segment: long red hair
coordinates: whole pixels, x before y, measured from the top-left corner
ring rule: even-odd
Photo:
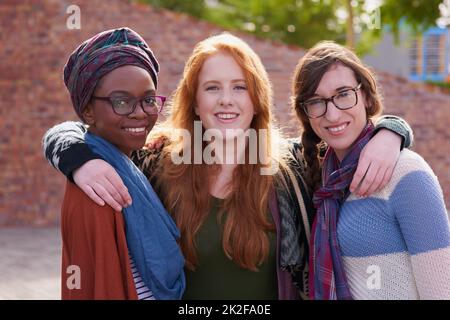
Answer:
[[[194,111],[195,101],[198,84],[198,76],[204,62],[209,57],[220,52],[231,55],[243,70],[249,94],[256,112],[251,124],[252,129],[266,129],[268,134],[263,141],[258,141],[258,146],[263,147],[265,158],[282,165],[282,161],[277,157],[273,151],[277,144],[279,134],[271,126],[272,89],[267,73],[256,53],[242,40],[230,34],[223,34],[202,40],[195,47],[185,66],[183,76],[174,94],[169,118],[159,127],[187,129],[194,137],[194,120],[200,120]],[[273,185],[274,176],[260,174],[265,162],[260,160],[255,164],[240,164],[235,168],[229,194],[225,200],[220,219],[224,219],[224,224],[222,244],[225,254],[241,267],[256,271],[258,266],[267,258],[269,251],[268,232],[275,229],[269,217],[268,204],[269,192]],[[186,266],[193,271],[198,264],[195,237],[210,211],[210,196],[207,189],[211,180],[220,169],[219,165],[195,164],[174,164],[171,158],[171,152],[181,153],[186,147],[191,148],[191,155],[194,155],[193,142],[189,146],[175,134],[168,138],[170,142],[164,148],[156,180],[163,203],[172,215],[181,233],[180,245],[186,260]]]

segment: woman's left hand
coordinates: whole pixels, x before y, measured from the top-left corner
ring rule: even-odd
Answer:
[[[365,197],[383,188],[390,180],[395,166],[400,154],[401,136],[387,129],[381,129],[367,144],[363,149],[360,156],[357,168],[350,186],[350,191],[359,196]]]

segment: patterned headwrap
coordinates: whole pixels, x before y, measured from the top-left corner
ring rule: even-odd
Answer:
[[[71,55],[64,68],[64,82],[70,94],[73,106],[80,119],[84,121],[82,113],[89,101],[100,79],[109,72],[124,65],[134,65],[142,68],[148,71],[151,76],[156,89],[157,85],[157,75],[159,71],[159,65],[153,53],[143,38],[137,33],[129,28],[123,27],[102,32],[83,42]]]

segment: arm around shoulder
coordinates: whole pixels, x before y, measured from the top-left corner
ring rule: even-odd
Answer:
[[[392,115],[384,115],[377,120],[375,129],[375,133],[382,129],[386,129],[391,131],[401,136],[402,138],[401,150],[404,148],[409,148],[412,146],[414,138],[412,130],[410,126],[405,120],[400,117]]]

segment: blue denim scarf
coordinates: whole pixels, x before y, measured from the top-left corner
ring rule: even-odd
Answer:
[[[86,142],[94,152],[100,155],[106,161],[115,168],[128,190],[133,200],[133,204],[127,208],[123,209],[126,231],[127,244],[132,257],[144,282],[154,295],[156,299],[181,299],[185,288],[184,259],[177,243],[179,236],[179,231],[173,220],[167,212],[145,176],[126,155],[110,143],[102,138],[90,133],[86,133]]]

